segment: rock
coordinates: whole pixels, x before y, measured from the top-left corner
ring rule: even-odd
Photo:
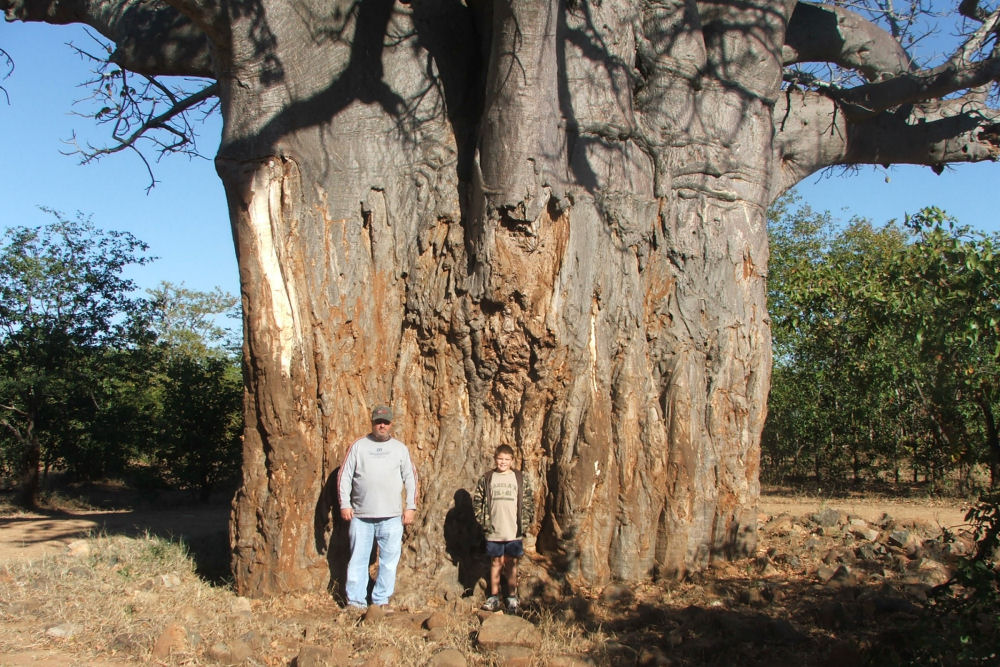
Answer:
[[[911,568],[916,571],[920,581],[931,586],[936,586],[945,583],[951,576],[950,571],[944,564],[928,558],[922,558],[911,563]]]
[[[908,530],[894,530],[889,533],[887,541],[890,546],[896,547],[902,549],[907,549],[914,544],[915,539]]]
[[[73,623],[67,622],[46,629],[45,634],[48,636],[63,639],[67,639],[71,638],[80,632],[82,628],[80,626]]]
[[[139,653],[142,649],[143,644],[140,636],[132,633],[121,633],[112,638],[111,647],[116,651],[134,654]]]
[[[606,586],[603,590],[601,596],[601,601],[606,604],[618,605],[629,604],[632,600],[634,596],[632,590],[628,585],[614,583]]]
[[[379,649],[362,664],[366,667],[396,667],[403,662],[401,652],[395,647],[387,646]]]
[[[228,644],[221,642],[217,642],[207,649],[207,655],[215,662],[226,664],[231,664],[236,662],[233,657]]]
[[[435,611],[428,616],[422,625],[427,629],[430,630],[437,628],[448,628],[455,624],[455,620],[449,615],[439,611]]]
[[[450,629],[446,627],[435,627],[427,631],[425,638],[428,642],[442,642],[446,641],[450,633]]]
[[[871,562],[879,560],[879,555],[876,551],[875,547],[871,544],[866,542],[858,546],[855,550],[855,556],[861,560]]]
[[[502,646],[519,646],[529,648],[537,648],[541,642],[541,633],[535,626],[528,621],[518,616],[502,615],[492,615],[483,621],[477,636],[477,643],[486,650],[496,649]]]
[[[576,655],[557,655],[548,659],[545,663],[545,667],[593,667],[597,664],[589,657]]]
[[[252,657],[254,651],[250,643],[240,639],[237,639],[232,642],[230,646],[230,662],[239,664]]]
[[[447,648],[434,653],[427,663],[427,667],[466,667],[467,663],[465,656],[459,650],[452,648]]]
[[[831,566],[821,566],[817,571],[817,578],[821,581],[831,586],[837,587],[857,585],[858,581],[858,577],[848,566],[841,564],[835,568]]]
[[[504,645],[496,648],[495,650],[499,658],[498,662],[501,667],[529,667],[533,664],[534,652],[532,649],[526,647],[513,645]]]
[[[234,613],[241,614],[248,614],[252,613],[252,603],[248,598],[242,597],[236,597],[231,604],[231,609]]]
[[[864,526],[856,526],[851,528],[850,532],[858,539],[874,542],[878,539],[880,532],[866,525]]]
[[[842,523],[842,514],[840,511],[830,508],[826,508],[810,516],[810,519],[820,527],[832,527],[837,526]]]
[[[294,663],[294,667],[336,667],[340,665],[350,664],[350,653],[345,649],[303,644],[299,646],[299,651]]]
[[[157,639],[152,649],[152,657],[159,659],[168,657],[172,652],[185,650],[187,647],[187,640],[185,628],[175,623],[168,625]]]
[[[637,664],[642,667],[668,667],[674,663],[671,660],[659,646],[652,644],[643,647],[639,653]]]

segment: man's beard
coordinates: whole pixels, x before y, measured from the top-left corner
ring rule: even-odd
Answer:
[[[392,438],[391,433],[387,433],[384,435],[380,435],[374,431],[370,435],[371,439],[378,442],[385,442]]]

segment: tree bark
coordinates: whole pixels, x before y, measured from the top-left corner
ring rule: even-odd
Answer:
[[[275,80],[297,72],[294,89],[258,77],[219,81],[227,124],[217,164],[230,204],[245,307],[248,419],[244,447],[244,483],[235,500],[232,536],[237,586],[245,594],[265,594],[329,585],[338,575],[326,552],[336,514],[328,483],[348,444],[366,431],[370,407],[381,400],[395,405],[398,435],[409,445],[423,482],[418,526],[408,543],[407,565],[431,571],[447,556],[444,524],[458,492],[471,489],[498,444],[512,444],[539,491],[538,551],[575,582],[594,583],[675,574],[753,548],[760,432],[769,377],[769,341],[765,304],[767,156],[771,155],[769,107],[749,93],[713,84],[698,94],[688,81],[670,84],[677,101],[665,104],[663,81],[638,114],[630,97],[631,17],[612,7],[567,12],[555,2],[495,4],[492,13],[467,14],[445,4],[404,6],[375,1],[358,5],[340,21],[309,22],[313,35],[327,37],[310,57],[339,65],[312,78],[292,54],[275,53]],[[770,51],[752,54],[770,67],[760,91],[772,94],[779,73],[777,32]],[[249,53],[260,32],[234,33],[233,53]],[[635,139],[602,137],[609,126],[640,128]],[[697,118],[701,136],[683,136],[677,124],[686,116]],[[289,26],[271,7],[269,26]],[[277,33],[266,41],[281,45],[290,39]]]

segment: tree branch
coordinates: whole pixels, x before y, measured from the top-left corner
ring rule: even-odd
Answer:
[[[213,83],[183,99],[177,99],[170,90],[164,87],[154,79],[150,79],[150,85],[162,91],[163,95],[173,103],[171,107],[163,113],[145,118],[138,127],[125,136],[121,136],[117,130],[112,134],[117,142],[114,146],[103,148],[89,147],[85,149],[79,148],[73,152],[82,154],[84,163],[108,155],[127,150],[134,150],[143,161],[149,173],[152,188],[156,181],[149,163],[137,146],[139,140],[145,138],[157,143],[161,152],[178,152],[193,141],[190,129],[182,129],[171,125],[171,121],[218,94],[218,83]],[[166,143],[158,139],[152,139],[150,132],[158,129],[177,139],[171,143]]]
[[[943,97],[956,92],[984,85],[1000,77],[1000,58],[990,58],[979,62],[959,65],[951,60],[933,69],[901,75],[889,80],[844,90],[831,91],[831,95],[839,102],[846,113],[854,120],[864,120],[891,108]]]
[[[7,19],[60,25],[80,23],[90,26],[117,46],[111,60],[126,69],[145,74],[214,77],[209,39],[204,24],[199,24],[173,7],[161,2],[146,2],[142,0],[106,0],[98,3],[85,0],[0,0],[0,7]],[[196,4],[187,1],[184,6]]]
[[[928,102],[879,113],[860,121],[845,114],[837,102],[824,93],[793,88],[786,91],[775,109],[776,148],[780,173],[773,186],[776,196],[810,174],[830,166],[860,164],[906,164],[927,165],[938,171],[947,163],[997,160],[1000,156],[1000,111],[984,106],[977,90],[960,98]]]
[[[795,7],[788,26],[782,56],[785,66],[802,62],[827,62],[860,72],[868,81],[876,81],[912,70],[910,58],[892,35],[859,15],[839,7],[821,6],[800,1]]]

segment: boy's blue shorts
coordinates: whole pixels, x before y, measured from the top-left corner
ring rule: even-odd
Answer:
[[[524,555],[524,549],[522,540],[519,539],[510,541],[486,541],[486,552],[492,558],[499,558],[506,555],[511,557],[518,558]]]

